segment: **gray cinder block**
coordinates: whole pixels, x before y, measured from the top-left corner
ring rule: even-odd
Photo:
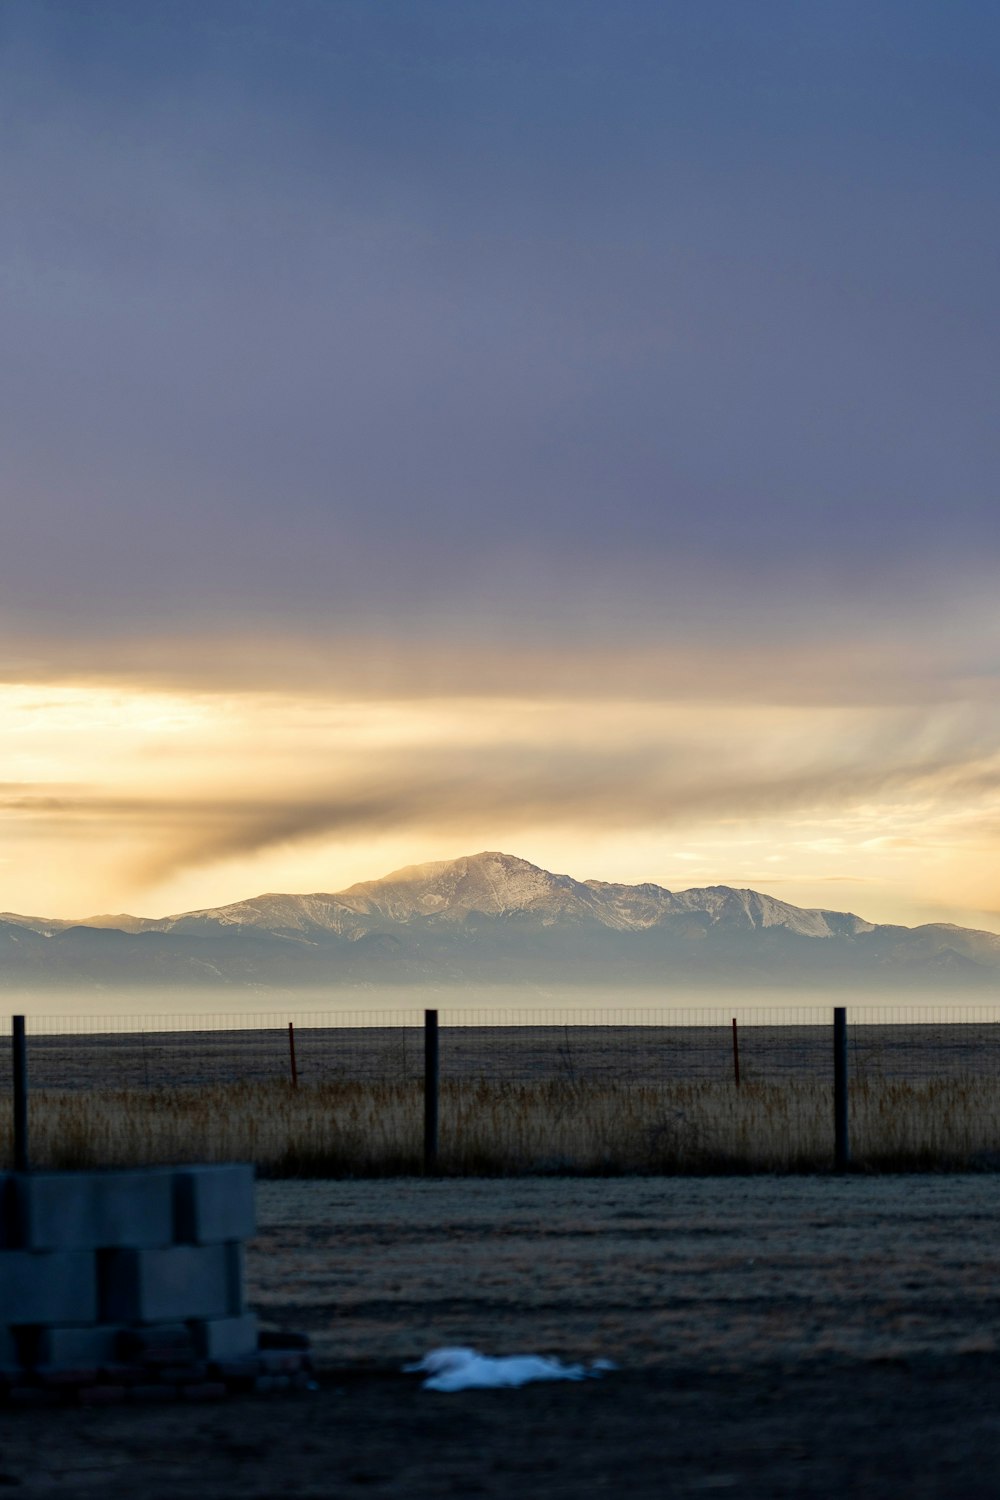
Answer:
[[[86,1251],[40,1251],[0,1250],[0,1326],[78,1324],[94,1323],[97,1317],[97,1270],[95,1253]]]
[[[176,1239],[183,1243],[206,1245],[248,1238],[255,1234],[254,1169],[251,1164],[223,1164],[178,1168],[175,1173]]]
[[[173,1242],[173,1175],[169,1168],[133,1171],[36,1173],[15,1178],[13,1187],[14,1229],[19,1244],[28,1249],[95,1249],[107,1247],[139,1248],[167,1246]]]
[[[230,1290],[230,1314],[241,1315],[246,1311],[245,1300],[245,1248],[242,1242],[234,1241],[226,1245],[228,1271]]]
[[[35,1329],[30,1342],[32,1362],[41,1365],[87,1368],[116,1362],[118,1358],[118,1346],[121,1330],[113,1325],[103,1324],[90,1327],[52,1327]]]
[[[124,1249],[99,1252],[101,1321],[127,1323],[150,1323],[197,1318],[217,1319],[242,1313],[242,1259],[239,1245],[224,1244],[204,1246],[181,1245],[162,1249]]]
[[[205,1359],[226,1360],[257,1353],[258,1329],[256,1316],[249,1313],[238,1317],[208,1320],[192,1320],[190,1327],[198,1354]]]

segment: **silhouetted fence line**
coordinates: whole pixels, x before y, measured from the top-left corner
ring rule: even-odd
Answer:
[[[462,1010],[439,1007],[440,1076],[445,1081],[607,1083],[638,1086],[687,1081],[732,1081],[750,1084],[829,1079],[831,1008],[747,1007],[737,1012],[699,1008],[568,1012]],[[235,1081],[286,1079],[303,1082],[420,1082],[424,1071],[423,1012],[361,1011],[333,1015],[316,1011],[249,1015],[28,1016],[33,1084],[35,1090],[110,1087],[189,1087]],[[854,1081],[916,1081],[951,1078],[1000,1079],[1000,1004],[957,1009],[943,1020],[939,1008],[929,1016],[919,1007],[849,1007],[846,1043]],[[10,1046],[0,1046],[0,1093],[13,1087]],[[0,1037],[12,1034],[10,1017],[0,1019]]]
[[[744,1008],[736,1014],[702,1009],[568,1014],[427,1011],[161,1017],[41,1016],[0,1021],[0,1094],[11,1097],[0,1132],[0,1166],[29,1167],[28,1126],[40,1123],[39,1163],[68,1166],[251,1155],[264,1170],[324,1173],[575,1170],[671,1171],[940,1166],[1000,1169],[1000,1004],[932,1012],[922,1007]]]

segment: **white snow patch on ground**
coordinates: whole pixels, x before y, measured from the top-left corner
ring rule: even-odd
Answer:
[[[518,1387],[531,1382],[563,1380],[575,1381],[595,1377],[616,1367],[608,1360],[596,1360],[588,1366],[580,1364],[567,1365],[556,1359],[536,1355],[486,1356],[469,1347],[450,1347],[433,1350],[418,1363],[403,1367],[406,1373],[426,1374],[428,1378],[423,1383],[423,1389],[450,1392],[468,1389],[503,1388]]]

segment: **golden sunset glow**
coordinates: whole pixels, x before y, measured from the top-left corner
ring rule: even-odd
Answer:
[[[763,889],[799,905],[849,908],[881,921],[953,920],[1000,928],[995,870],[1000,826],[1000,709],[980,701],[912,703],[790,701],[749,703],[718,688],[714,700],[617,696],[599,678],[594,696],[440,694],[380,699],[320,691],[249,691],[238,685],[167,690],[57,682],[0,687],[0,714],[5,727],[4,856],[0,869],[0,907],[70,918],[126,909],[152,915],[221,904],[265,890],[336,890],[403,865],[497,847],[578,877],[657,883],[671,888],[722,883]]]

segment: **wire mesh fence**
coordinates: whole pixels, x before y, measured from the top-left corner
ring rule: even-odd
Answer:
[[[432,1074],[425,1075],[425,1033],[419,1012],[381,1012],[115,1017],[83,1016],[28,1018],[32,1161],[40,1166],[126,1165],[152,1161],[248,1158],[270,1173],[377,1174],[437,1168],[450,1171],[669,1171],[821,1169],[845,1160],[848,1134],[856,1163],[871,1167],[974,1167],[1000,1171],[1000,1005],[957,1008],[851,1006],[847,1015],[847,1108],[835,1125],[833,1008],[789,1007],[626,1011],[620,1008],[582,1014],[442,1009]],[[10,1022],[0,1019],[0,1096],[14,1094]],[[13,1162],[18,1144],[7,1106],[0,1110],[0,1166]],[[434,1142],[428,1146],[426,1076],[435,1079]]]
[[[586,1012],[586,1016],[520,1011],[441,1010],[440,1015],[441,1079],[456,1082],[519,1082],[610,1083],[640,1086],[699,1081],[735,1081],[737,1060],[742,1083],[819,1082],[831,1077],[831,1011],[802,1007],[754,1007],[738,1012],[703,1009]],[[422,1017],[418,1013],[361,1011],[330,1016],[321,1012],[134,1017],[60,1016],[28,1018],[33,1089],[168,1088],[291,1079],[292,1055],[301,1084],[326,1082],[385,1083],[421,1082],[423,1075]],[[947,1016],[919,1007],[852,1007],[848,1009],[850,1073],[856,1081],[919,1081],[937,1079],[1000,1079],[1000,1004],[951,1010]],[[0,1044],[0,1092],[11,1088],[10,1048]],[[0,1037],[10,1035],[10,1018],[0,1020]]]

